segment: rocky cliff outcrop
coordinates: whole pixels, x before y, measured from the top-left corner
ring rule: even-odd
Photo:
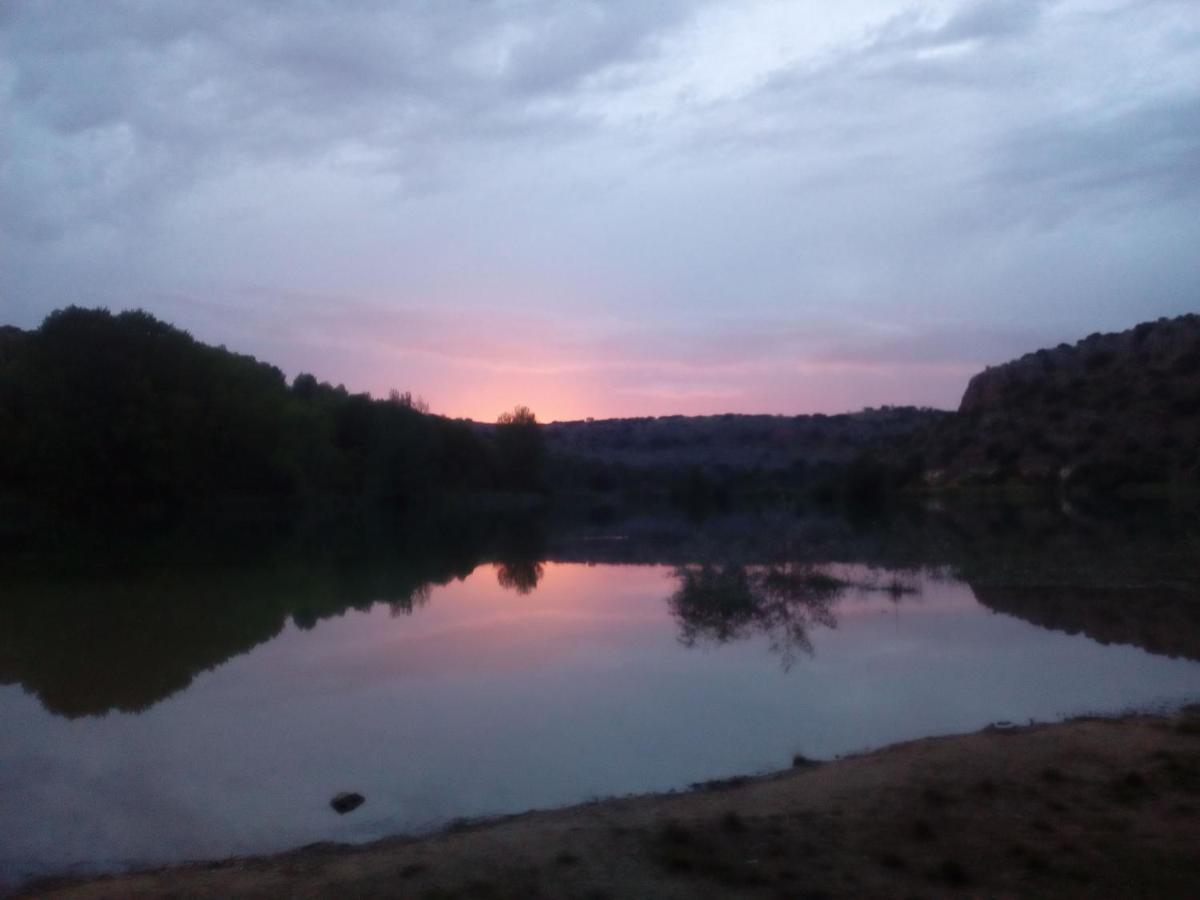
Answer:
[[[1074,394],[1070,399],[1095,402],[1103,401],[1102,388],[1116,388],[1119,395],[1130,394],[1116,382],[1132,378],[1135,383],[1124,386],[1131,389],[1137,383],[1153,392],[1154,385],[1176,380],[1194,388],[1200,382],[1200,315],[1187,315],[1177,318],[1144,323],[1124,332],[1091,335],[1073,345],[1061,344],[1057,348],[1040,350],[1003,365],[989,368],[971,379],[959,407],[961,413],[996,411],[1012,406],[1012,401],[1040,385],[1055,385]]]
[[[963,397],[958,416],[942,424],[928,448],[931,466],[944,481],[1052,480],[1109,486],[1131,482],[1194,481],[1200,472],[1200,316],[1190,315],[1141,324],[1122,333],[1094,334],[1076,344],[1038,351],[972,377]]]

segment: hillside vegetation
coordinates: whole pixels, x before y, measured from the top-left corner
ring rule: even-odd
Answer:
[[[801,462],[812,464],[849,462],[865,447],[885,443],[907,435],[919,426],[934,424],[948,414],[937,410],[891,406],[835,415],[749,415],[669,416],[559,422],[545,426],[548,451],[627,466],[685,466],[784,469]]]
[[[638,498],[660,493],[697,510],[718,508],[741,494],[876,502],[891,492],[978,485],[1035,485],[1060,489],[1109,490],[1133,484],[1195,483],[1200,475],[1200,315],[1161,321],[1040,351],[973,377],[957,412],[890,407],[832,416],[729,415],[574,421],[542,425],[522,406],[490,425],[432,415],[405,393],[378,400],[301,374],[290,383],[276,367],[199,341],[146,313],[70,308],[53,313],[33,332],[0,326],[0,498],[30,499],[68,510],[176,509],[229,500],[401,507],[446,494],[599,494]]]
[[[1073,345],[1040,350],[978,374],[969,383],[957,413],[921,437],[931,484],[998,483],[1012,481],[1105,489],[1133,483],[1196,482],[1200,474],[1200,316],[1190,315],[1141,324],[1122,333],[1094,334]]]
[[[143,312],[120,313],[71,307],[51,314],[35,332],[7,328],[0,332],[0,493],[47,501],[61,508],[123,509],[137,506],[176,507],[210,503],[219,499],[361,501],[396,506],[433,494],[523,487],[523,443],[510,433],[528,431],[527,423],[510,424],[484,440],[467,424],[424,413],[404,394],[377,401],[301,374],[289,385],[280,369],[222,348],[209,346]]]

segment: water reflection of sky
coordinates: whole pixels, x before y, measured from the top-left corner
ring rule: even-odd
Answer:
[[[785,668],[765,632],[726,643],[702,640],[687,648],[666,599],[679,583],[670,567],[620,567],[546,563],[537,589],[526,595],[500,588],[497,567],[481,566],[467,579],[436,589],[408,615],[381,603],[366,612],[349,611],[306,632],[289,624],[277,638],[196,677],[188,688],[138,714],[115,713],[71,720],[50,713],[18,686],[0,687],[0,869],[6,876],[281,849],[317,840],[362,840],[397,831],[432,827],[454,817],[517,811],[615,794],[680,787],[694,781],[784,767],[797,751],[820,759],[924,735],[971,730],[996,720],[1024,721],[1200,698],[1200,664],[1047,630],[981,606],[961,581],[908,577],[921,591],[894,599],[886,591],[852,587],[835,602],[836,628],[812,627],[812,650]],[[350,816],[337,817],[326,804],[340,790],[360,790],[368,802]],[[866,569],[842,568],[839,574],[862,585],[883,583]]]

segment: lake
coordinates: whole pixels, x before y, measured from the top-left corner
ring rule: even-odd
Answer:
[[[995,510],[929,513],[864,523],[770,512],[697,523],[657,515],[562,524],[536,521],[373,529],[344,540],[306,534],[277,546],[229,540],[220,553],[184,540],[18,552],[6,557],[0,600],[0,885],[33,877],[282,850],[317,841],[361,842],[395,833],[433,830],[459,818],[497,815],[615,795],[686,788],[693,783],[789,767],[795,754],[822,760],[919,737],[974,730],[995,722],[1051,721],[1070,715],[1172,707],[1200,699],[1200,579],[1195,522],[1129,517],[1118,521]],[[358,791],[367,802],[341,816],[328,803],[340,791]]]

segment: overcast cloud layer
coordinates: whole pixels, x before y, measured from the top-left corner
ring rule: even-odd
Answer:
[[[969,0],[760,3],[582,2],[44,2],[0,4],[0,321],[34,327],[49,310],[71,303],[148,309],[198,336],[360,390],[412,389],[437,411],[487,418],[520,401],[545,418],[736,411],[832,411],[893,402],[954,406],[971,372],[1041,346],[1200,308],[1200,10],[1195,0]]]

